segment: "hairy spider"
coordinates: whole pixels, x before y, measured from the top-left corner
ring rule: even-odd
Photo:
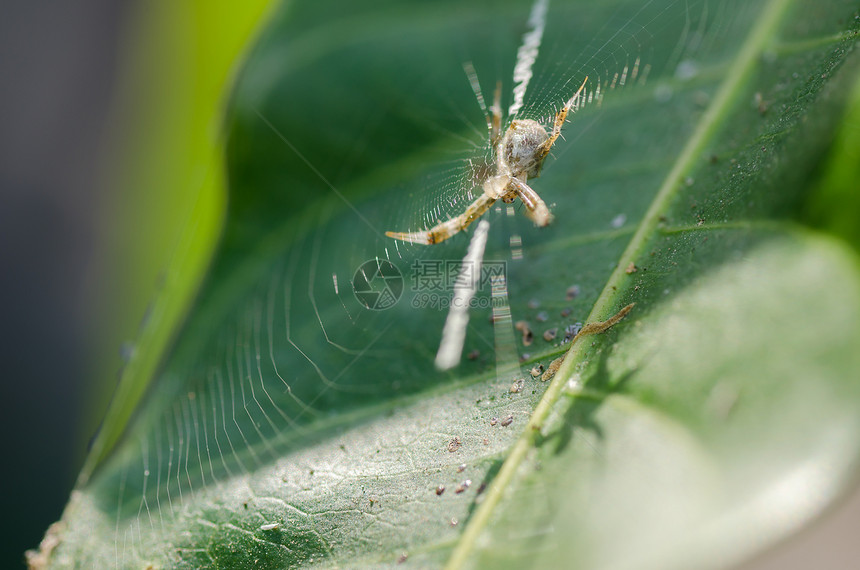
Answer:
[[[538,121],[529,119],[513,120],[509,128],[501,136],[500,88],[496,89],[492,111],[492,118],[488,117],[488,124],[491,134],[490,140],[494,155],[495,172],[481,182],[483,193],[459,215],[424,231],[416,232],[401,232],[385,231],[386,236],[412,243],[432,245],[443,241],[466,228],[489,209],[499,199],[506,203],[512,203],[517,197],[525,204],[527,216],[539,227],[547,226],[552,221],[553,217],[544,201],[527,183],[528,179],[538,177],[544,161],[561,132],[569,111],[577,106],[588,78],[586,77],[581,86],[556,115],[550,134]]]

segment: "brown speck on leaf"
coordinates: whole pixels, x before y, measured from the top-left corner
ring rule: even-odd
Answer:
[[[545,311],[541,311],[535,317],[537,321],[542,322],[546,322],[549,318],[549,314]]]
[[[476,360],[478,359],[480,355],[480,351],[478,349],[474,349],[467,354],[467,358],[470,360]]]
[[[489,422],[491,426],[495,426],[498,422],[498,418],[496,417],[494,417],[490,419]]]
[[[467,490],[471,485],[471,483],[472,483],[470,479],[466,479],[459,485],[455,488],[455,492],[456,494],[460,494]]]
[[[459,522],[457,518],[451,518],[449,523],[451,527],[457,526]]]
[[[486,446],[490,445],[488,444],[490,443],[488,438],[483,438],[483,444]]]
[[[630,263],[625,270],[626,273],[629,274],[635,273],[637,270],[637,268],[633,262],[630,262]]]
[[[524,353],[520,356],[519,360],[521,363],[526,361],[530,359],[531,358],[530,353]]]
[[[445,490],[445,486],[443,485],[439,485],[435,490],[435,492],[437,496],[441,496],[444,492]]]
[[[523,346],[531,346],[532,342],[534,342],[535,336],[532,332],[532,331],[528,329],[524,331],[523,332]]]
[[[460,464],[457,469],[458,474],[459,473],[463,472],[466,468],[467,467],[465,463],[464,464]]]
[[[565,318],[569,317],[572,313],[572,310],[569,308],[565,308],[560,312],[561,317]]]
[[[543,364],[538,363],[540,364],[535,365],[530,371],[530,375],[534,378],[536,378],[542,374],[544,370],[544,368]]]
[[[577,297],[580,293],[580,287],[577,285],[571,285],[566,292],[566,298],[568,301],[572,300]]]
[[[476,491],[476,494],[480,494],[479,495],[485,490],[487,486],[486,482],[482,482]]]
[[[556,327],[557,328],[552,328],[545,331],[544,331],[543,335],[543,339],[548,342],[552,342],[556,337],[558,332],[558,328]]]
[[[532,344],[533,340],[533,335],[532,331],[528,330],[523,335],[523,339],[522,339],[524,347],[525,346],[529,346]]]
[[[527,304],[528,308],[531,309],[537,309],[540,305],[540,304],[539,300],[533,298],[533,299],[529,300]]]
[[[520,320],[515,325],[515,329],[522,333],[522,341],[524,346],[531,346],[533,339],[533,334],[526,321]]]
[[[448,444],[447,448],[449,452],[456,452],[460,448],[462,444],[460,438],[456,435]]]
[[[525,380],[523,379],[516,379],[512,384],[509,390],[510,393],[519,393],[522,389],[524,385]]]
[[[505,427],[509,426],[513,421],[513,416],[512,414],[505,417],[505,418],[501,420],[501,424],[504,428]]]
[[[541,377],[541,381],[545,382],[553,378],[560,368],[564,360],[564,356],[557,358],[551,362],[548,368]]]
[[[405,563],[408,558],[408,554],[404,552],[398,557],[397,562],[399,564]]]

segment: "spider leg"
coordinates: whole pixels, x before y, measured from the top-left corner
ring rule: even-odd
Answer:
[[[548,139],[540,146],[537,152],[538,158],[542,158],[549,154],[551,148],[560,135],[563,126],[569,112],[574,107],[578,108],[580,96],[581,96],[589,77],[586,76],[585,80],[571,98],[567,102],[561,110],[556,114],[553,127]]]
[[[545,203],[535,191],[523,181],[518,178],[514,177],[509,182],[526,207],[526,214],[537,226],[542,227],[549,225],[552,221],[553,217]]]
[[[472,62],[468,61],[463,64],[466,75],[480,108],[484,113],[491,142],[495,147],[495,138],[498,132],[499,126],[496,119],[496,114],[498,103],[494,98],[494,105],[488,110],[486,106],[478,77]],[[497,98],[499,95],[497,86]],[[491,111],[493,115],[490,115]]]
[[[481,109],[484,112],[490,137],[491,148],[495,148],[501,137],[501,95],[502,83],[498,80],[494,93],[493,103],[488,110],[485,104],[476,72],[471,62],[465,62],[463,66],[471,87]]]
[[[386,236],[411,243],[430,245],[439,243],[466,229],[471,223],[486,212],[497,199],[483,192],[466,210],[463,214],[436,225],[428,230],[419,232],[399,232],[385,231]]]
[[[489,108],[492,114],[491,131],[491,148],[495,149],[502,135],[501,130],[502,111],[501,108],[501,93],[502,85],[501,81],[498,81],[494,92],[493,105]]]

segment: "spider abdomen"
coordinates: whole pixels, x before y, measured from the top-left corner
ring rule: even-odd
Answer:
[[[544,143],[550,138],[542,125],[536,121],[527,119],[513,121],[500,142],[500,149],[504,163],[512,175],[517,176],[523,173],[532,178],[538,176],[546,153],[543,148]]]

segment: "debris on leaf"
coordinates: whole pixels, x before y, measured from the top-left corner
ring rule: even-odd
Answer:
[[[515,323],[515,330],[522,332],[522,341],[524,346],[528,346],[532,344],[533,338],[533,334],[527,322],[522,320]]]
[[[560,368],[564,360],[564,355],[552,361],[547,369],[541,377],[541,381],[545,382],[553,378]]]
[[[460,438],[456,435],[448,444],[447,448],[449,452],[456,452],[460,448],[462,444]]]

